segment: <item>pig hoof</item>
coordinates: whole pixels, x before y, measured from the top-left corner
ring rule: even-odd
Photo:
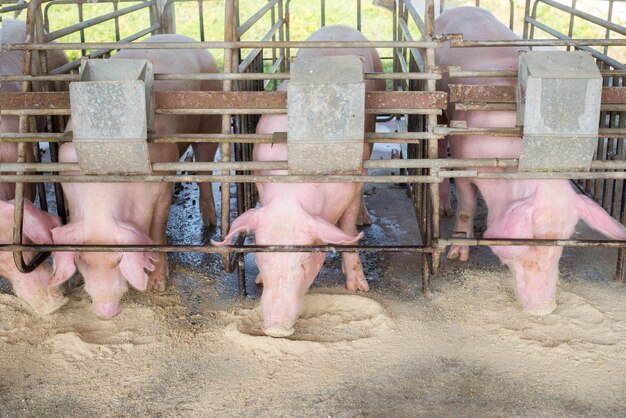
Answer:
[[[159,292],[164,292],[166,288],[166,282],[165,278],[160,280],[156,280],[149,283],[148,290],[151,290]]]
[[[256,276],[255,283],[258,284],[262,284],[263,282],[262,274],[260,273]]]
[[[94,304],[93,309],[94,313],[100,317],[105,318],[111,318],[115,316],[119,313],[121,309],[118,303],[101,303],[99,304]]]
[[[356,292],[360,290],[360,291],[367,292],[369,291],[369,286],[364,276],[363,277],[359,277],[355,279],[347,280],[346,283],[346,287],[348,291],[352,292]]]
[[[454,259],[459,258],[460,261],[467,261],[469,258],[469,246],[452,245],[447,255],[448,260],[449,259]]]
[[[295,331],[293,327],[289,328],[279,324],[275,324],[268,327],[263,330],[266,335],[277,338],[282,338],[287,337],[292,335]]]
[[[449,202],[441,202],[439,209],[439,216],[442,217],[450,217],[453,215],[453,211],[451,205],[452,204],[448,201]]]
[[[529,308],[525,308],[525,311],[530,314],[538,316],[541,316],[550,314],[556,309],[557,305],[556,301],[547,301],[549,302],[544,302],[533,307]]]

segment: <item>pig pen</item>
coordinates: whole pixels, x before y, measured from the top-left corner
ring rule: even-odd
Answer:
[[[623,285],[612,280],[615,270],[615,249],[567,247],[562,259],[558,311],[546,317],[531,317],[521,311],[510,284],[511,274],[484,245],[475,248],[470,262],[446,261],[438,268],[436,263],[392,247],[431,248],[440,252],[438,211],[419,211],[421,205],[438,206],[424,198],[429,188],[422,183],[412,185],[412,199],[406,187],[406,170],[424,170],[411,175],[439,176],[428,162],[415,162],[437,148],[426,144],[450,127],[435,127],[434,112],[420,120],[407,117],[377,124],[377,137],[397,144],[377,144],[371,162],[407,153],[410,159],[370,165],[371,176],[395,176],[387,182],[367,184],[366,201],[373,219],[361,244],[372,249],[361,255],[372,290],[367,294],[351,295],[344,290],[338,254],[330,255],[307,299],[295,334],[287,340],[260,336],[258,302],[261,288],[254,284],[255,269],[252,257],[234,257],[226,263],[247,274],[225,273],[221,255],[207,250],[209,239],[218,237],[222,230],[202,230],[196,186],[189,182],[201,178],[190,173],[176,185],[168,228],[170,280],[166,293],[127,293],[122,314],[109,321],[99,320],[89,312],[89,300],[78,282],[66,288],[71,302],[51,317],[36,317],[12,294],[0,294],[0,374],[2,415],[110,415],[295,416],[398,416],[466,414],[492,416],[622,416],[625,405],[623,398],[626,333]],[[218,202],[218,213],[237,212],[253,203],[252,190],[231,184],[225,206]],[[607,141],[617,150],[623,136],[623,119],[612,110],[613,125],[607,126],[598,159],[614,159]],[[394,54],[398,71],[420,67],[410,40]],[[593,180],[597,190],[611,190],[608,201],[621,196],[620,180]],[[245,168],[184,163],[181,172]],[[235,118],[235,135],[253,136],[244,118]],[[442,219],[440,235],[451,241],[452,220]],[[249,108],[255,106],[252,98],[238,91],[232,97]],[[574,238],[602,239],[582,226]],[[419,284],[422,277],[439,268],[431,283]],[[481,207],[477,228],[484,228],[486,210]],[[414,15],[404,3],[398,17]],[[238,179],[231,175],[212,179],[234,183]],[[400,146],[411,137],[417,145]],[[240,147],[240,161],[250,151]],[[396,81],[406,89],[414,82]],[[482,103],[490,101],[483,97],[469,102]],[[191,251],[198,242],[203,252]],[[605,176],[620,177],[618,170]],[[611,76],[624,77],[618,69]],[[413,80],[430,77],[415,74]]]

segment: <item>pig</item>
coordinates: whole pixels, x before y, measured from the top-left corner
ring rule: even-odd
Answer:
[[[521,180],[456,178],[456,187],[458,201],[454,231],[473,239],[473,223],[477,205],[477,191],[481,193],[488,207],[487,227],[484,238],[517,239],[569,239],[580,219],[609,238],[621,240],[626,239],[626,229],[592,200],[576,192],[568,180]],[[556,291],[559,261],[563,247],[541,246],[491,246],[492,250],[513,273],[517,294],[525,311],[535,315],[546,315],[556,310]],[[473,7],[462,7],[445,12],[435,23],[436,34],[462,33],[465,40],[497,39],[502,41],[519,38],[486,10]],[[444,66],[460,66],[465,70],[515,70],[518,66],[518,53],[526,48],[508,47],[474,49],[470,48],[454,49],[446,46],[436,51],[437,64]],[[448,137],[452,157],[465,159],[486,158],[519,158],[522,138],[481,136],[453,136]],[[447,112],[448,119],[465,121],[468,127],[495,127],[510,128],[516,126],[516,114],[512,111],[458,111],[450,107]],[[447,91],[448,83],[513,85],[517,80],[510,78],[476,78],[453,80],[444,76],[437,89]],[[469,258],[469,246],[451,246],[447,256],[465,261]],[[480,171],[504,172],[511,170],[479,168]]]
[[[237,233],[254,231],[257,245],[317,245],[326,244],[349,245],[357,243],[363,236],[356,228],[362,197],[362,183],[301,183],[297,184],[277,183],[257,183],[261,208],[250,209],[235,219],[228,234],[222,242],[213,241],[213,245],[226,245]],[[255,258],[260,272],[256,283],[263,283],[262,304],[264,333],[273,337],[285,337],[291,335],[302,304],[304,295],[320,271],[325,258],[323,253],[290,253],[257,253]],[[382,72],[382,65],[376,50],[372,48],[357,49],[301,49],[295,59],[335,55],[357,55],[363,58],[365,72]],[[346,276],[346,288],[352,292],[369,290],[358,253],[343,253],[342,269]],[[366,41],[365,37],[358,31],[345,26],[327,26],[314,33],[308,40],[315,41],[348,40],[353,41]],[[252,157],[256,161],[279,161],[287,159],[287,144],[255,144]],[[256,132],[263,134],[287,131],[288,119],[286,115],[263,115],[258,123]],[[385,85],[382,80],[366,80],[366,90],[385,90]],[[375,131],[375,115],[366,115],[365,130],[371,132]],[[286,175],[285,170],[257,171],[257,174]],[[364,158],[369,158],[371,146],[364,146]],[[284,91],[287,86],[284,82],[279,88]]]
[[[0,276],[6,277],[12,284],[13,290],[17,296],[23,300],[37,313],[43,315],[55,312],[68,301],[57,287],[48,284],[52,275],[52,267],[46,261],[30,273],[21,273],[14,264],[12,253],[0,251]],[[52,244],[51,229],[60,225],[59,218],[35,207],[32,203],[34,196],[34,185],[26,183],[25,188],[24,213],[23,227],[24,243]],[[15,184],[0,181],[0,244],[12,244],[13,235]],[[24,22],[5,19],[0,30],[0,39],[3,44],[9,44],[26,42],[26,26]],[[25,54],[21,51],[3,51],[0,56],[0,75],[22,75]],[[17,143],[0,143],[0,163],[17,163]],[[0,133],[19,133],[19,116],[0,116]],[[49,67],[53,69],[68,62],[63,51],[49,51],[47,55]],[[2,82],[0,93],[22,92],[19,82]],[[25,158],[27,162],[33,161],[33,148],[27,145]],[[25,252],[24,257],[27,262],[33,258],[33,252]],[[38,66],[39,62],[35,59],[33,63],[33,71]]]
[[[166,227],[171,203],[172,183],[74,183],[68,182],[63,185],[69,208],[69,224],[52,229],[52,236],[55,244],[92,244],[149,245],[166,243]],[[52,285],[62,283],[79,270],[85,281],[85,289],[92,299],[94,312],[100,317],[111,318],[120,312],[119,301],[128,288],[127,283],[138,290],[152,289],[161,291],[165,289],[168,271],[165,253],[145,252],[57,252],[54,256],[55,271],[51,281]],[[114,55],[112,59],[146,59],[152,62],[155,73],[198,73],[217,72],[217,68],[211,53],[202,49],[147,49],[143,50],[126,50]],[[158,135],[181,133],[195,133],[207,126],[208,122],[199,116],[157,115],[155,119],[155,130]],[[158,91],[189,91],[213,88],[215,83],[207,83],[190,80],[162,81],[156,80],[153,88]],[[176,145],[163,143],[149,143],[149,150],[151,162],[178,162],[179,151]],[[73,143],[67,143],[61,146],[59,160],[63,162],[73,162],[78,161]],[[144,42],[193,42],[191,38],[178,35],[156,35]]]

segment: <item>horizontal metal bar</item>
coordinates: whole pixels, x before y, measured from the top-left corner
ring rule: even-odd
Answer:
[[[510,158],[505,159],[493,158],[471,159],[459,159],[449,158],[447,159],[403,159],[363,160],[363,167],[367,169],[430,168],[497,168],[518,169],[518,159]],[[161,172],[166,171],[196,172],[233,170],[238,171],[277,170],[288,170],[288,161],[229,161],[227,162],[170,162],[152,163],[152,170]],[[24,172],[28,173],[39,172],[53,172],[80,171],[78,163],[34,163],[1,163],[0,172]],[[626,161],[606,160],[594,160],[591,164],[591,169],[598,170],[626,170]],[[458,171],[449,171],[436,174],[443,177],[460,177],[465,175]],[[532,173],[537,175],[548,174],[562,174],[558,172],[543,172],[506,173],[524,175]],[[578,173],[582,174],[601,174],[599,173]]]
[[[158,73],[153,77],[157,80],[216,80],[220,81],[227,80],[290,80],[290,74],[286,73],[179,73],[168,73],[166,74]],[[379,73],[365,73],[363,77],[367,80],[371,79],[378,80],[395,79],[418,80],[436,80],[441,79],[442,75],[434,73],[423,73],[419,72],[411,73],[404,73],[383,72]],[[44,75],[40,76],[22,75],[4,75],[0,76],[0,81],[80,81],[80,75],[76,74],[60,74],[56,75]]]
[[[278,91],[241,91],[233,92],[211,91],[156,91],[155,96],[157,114],[205,114],[276,113],[285,113],[287,105],[287,93]],[[424,113],[431,109],[444,109],[447,105],[447,93],[441,92],[408,91],[404,92],[367,92],[365,98],[366,113],[377,113],[381,110],[388,113]],[[0,101],[2,105],[0,115],[21,115],[70,114],[69,92],[35,92],[31,93],[0,93]]]
[[[216,41],[194,42],[163,42],[139,43],[96,42],[74,43],[18,43],[5,45],[5,50],[67,50],[90,49],[242,49],[265,48],[317,48],[321,49],[336,48],[435,48],[441,44],[439,40],[431,41],[238,41],[234,42]]]
[[[518,77],[518,70],[452,70],[448,72],[450,78],[479,78],[484,77],[488,78],[497,77]],[[603,76],[613,76],[617,77],[626,76],[626,70],[600,70],[600,74]]]
[[[156,4],[156,0],[150,0],[146,1],[144,0],[143,2],[93,18],[49,33],[44,35],[45,42],[49,42],[79,31],[113,19],[133,12],[153,6]],[[88,50],[93,48],[84,48]]]
[[[3,175],[0,182],[17,183],[39,183],[43,182],[58,183],[62,182],[73,183],[88,183],[92,182],[119,183],[144,182],[148,183],[171,182],[208,182],[231,183],[440,183],[441,179],[430,176],[412,176],[408,175],[386,176],[363,176],[335,175],[327,176],[261,175],[203,175],[199,174],[191,175],[97,175],[82,176],[63,175]]]
[[[479,41],[469,40],[463,40],[456,38],[452,38],[449,45],[453,48],[497,47],[528,46],[626,46],[626,39],[543,39],[521,40],[483,40]]]
[[[153,143],[229,143],[285,143],[287,140],[286,132],[284,136],[268,134],[194,134],[148,135],[148,142]],[[415,143],[423,139],[436,139],[441,137],[441,135],[424,132],[407,132],[393,133],[390,132],[386,133],[365,133],[365,143],[372,143],[382,142],[389,143]],[[0,133],[0,143],[35,142],[71,142],[73,139],[71,133],[60,134],[36,133]]]
[[[371,246],[348,245],[342,246],[328,245],[324,246],[272,245],[243,245],[221,246],[199,245],[129,245],[125,246],[117,245],[21,245],[8,244],[0,246],[0,251],[66,251],[89,252],[159,252],[182,253],[190,252],[211,253],[227,253],[231,252],[240,253],[275,252],[324,252],[332,253],[355,252],[375,252],[414,253],[427,253],[434,252],[433,248],[420,245]]]
[[[569,239],[555,240],[525,239],[482,239],[460,238],[439,238],[437,244],[440,248],[452,245],[483,246],[548,246],[571,247],[600,247],[619,248],[626,247],[626,241],[598,240],[573,240]]]

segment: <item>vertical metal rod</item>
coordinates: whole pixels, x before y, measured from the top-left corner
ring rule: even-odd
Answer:
[[[402,40],[400,33],[398,29],[399,26],[398,21],[397,2],[393,2],[393,41],[398,41]],[[399,60],[397,55],[398,51],[397,46],[392,49],[392,54],[393,72],[400,72]],[[399,80],[394,79],[392,82],[392,87],[393,91],[397,91]],[[399,0],[400,5],[404,0]]]
[[[324,27],[325,25],[325,21],[326,5],[325,0],[321,0],[321,27]]]
[[[531,4],[531,0],[526,0],[525,5],[524,11],[523,28],[523,39],[530,39],[529,36],[530,36],[529,29],[529,23],[526,18],[530,16]]]
[[[79,22],[82,23],[84,19],[83,14],[83,3],[81,2],[82,3],[77,3],[78,11]],[[80,40],[81,44],[85,44],[85,34],[84,29],[80,29]],[[86,54],[86,50],[82,48],[81,52],[81,56],[85,56]]]
[[[44,37],[44,23],[41,14],[36,15],[34,25],[34,40],[38,43],[42,41]],[[40,208],[45,211],[48,211],[46,192],[44,183],[37,183],[36,187],[39,196]],[[39,74],[46,75],[48,71],[47,53],[44,51],[39,54],[40,68],[38,70]],[[33,158],[35,162],[41,162],[41,157],[39,143],[35,141],[32,145]],[[46,116],[46,126],[48,132],[53,132],[52,116]],[[50,91],[50,82],[42,82],[41,87],[44,92]]]
[[[362,14],[361,0],[357,0],[356,4],[357,10],[357,29],[358,31],[362,31]]]
[[[430,272],[428,258],[426,253],[422,253],[421,257],[422,269],[422,283],[421,292],[424,297],[431,297],[430,282]]]
[[[229,229],[230,223],[230,183],[221,183],[221,238],[225,239]],[[235,26],[236,0],[227,0],[225,3],[225,23],[224,40],[231,43],[235,38],[236,24]],[[233,60],[234,51],[230,48],[224,49],[224,74],[234,73]],[[230,134],[231,128],[231,114],[224,114],[222,117],[222,134]],[[221,144],[222,161],[230,161],[231,151],[230,144],[225,142]],[[222,253],[221,255],[224,268],[227,272],[232,272],[230,261],[231,253]],[[223,85],[223,91],[232,91],[232,80],[224,80]],[[229,175],[230,171],[222,171],[221,175]]]
[[[280,72],[286,72],[286,65],[285,60],[286,62],[285,48],[281,48],[279,54],[282,59],[280,67]],[[281,21],[285,22],[283,7],[283,0],[278,0],[278,19],[284,19]],[[285,23],[283,23],[279,29],[279,41],[282,42],[284,41],[284,37]],[[273,83],[274,91],[277,87],[276,79]]]
[[[432,241],[425,244],[436,247],[431,255],[432,259],[432,273],[436,274],[439,268],[440,254],[440,250],[437,245],[438,240],[440,236],[439,201],[439,183],[432,183],[429,185],[431,208],[429,222],[432,226],[432,230],[428,237]],[[434,37],[434,0],[428,0],[426,4],[425,24],[426,30],[425,38],[431,41]],[[438,139],[428,139],[428,159],[438,159]],[[436,65],[435,60],[435,48],[427,48],[425,64],[427,71]],[[430,133],[437,122],[437,115],[428,115],[427,120],[427,129]],[[426,80],[427,91],[432,92],[436,91],[436,85],[435,80]]]
[[[239,292],[241,296],[246,297],[247,295],[246,279],[245,272],[245,253],[237,253],[237,264],[238,282],[238,286]]]
[[[288,43],[290,40],[290,9],[289,7],[291,0],[287,0],[285,8],[285,19],[284,17],[285,25],[285,39]],[[286,71],[290,71],[290,60],[291,56],[290,53],[290,49],[288,46],[286,49],[286,57],[285,61],[286,67]]]
[[[205,42],[205,29],[204,25],[203,6],[203,0],[198,0],[198,10],[199,16],[200,36],[201,42]]]
[[[117,41],[118,43],[121,38],[120,33],[119,20],[119,16],[116,16],[114,20],[116,43]],[[117,0],[113,2],[113,10],[116,11],[118,10],[118,2]]]
[[[610,22],[612,22],[613,9],[614,1],[610,0],[609,3],[608,13],[607,20]],[[609,28],[607,28],[605,34],[605,39],[610,39],[610,36],[611,32]],[[604,49],[604,54],[608,56],[608,50],[609,46],[605,44]]]
[[[625,277],[624,264],[626,260],[626,249],[622,247],[618,249],[617,263],[616,268],[615,282],[616,281],[620,283],[624,283],[625,279]]]
[[[573,34],[573,30],[574,18],[575,18],[574,14],[570,14],[569,24],[568,33],[568,37],[572,39]],[[577,0],[571,0],[571,7],[575,9],[576,7]],[[571,46],[567,46],[567,51],[571,51]]]

